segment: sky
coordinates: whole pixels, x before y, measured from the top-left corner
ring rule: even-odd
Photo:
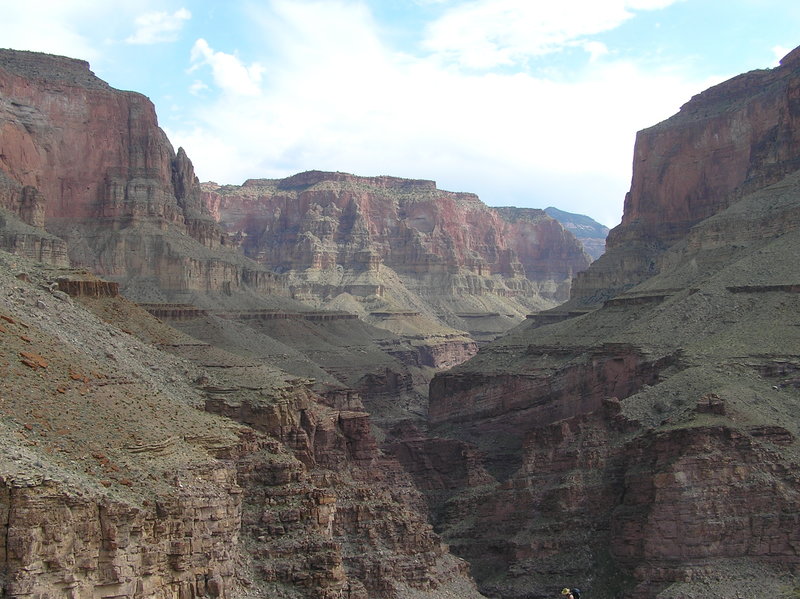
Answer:
[[[116,88],[141,92],[154,102],[160,123],[176,149],[184,146],[200,180],[237,185],[249,178],[278,178],[313,169],[434,180],[442,190],[477,193],[489,206],[554,207],[589,216],[610,227],[620,223],[624,196],[630,185],[635,133],[671,116],[696,93],[746,70],[776,67],[780,58],[800,44],[800,3],[796,0],[175,0],[0,0],[0,47],[48,52],[88,60],[94,73]]]

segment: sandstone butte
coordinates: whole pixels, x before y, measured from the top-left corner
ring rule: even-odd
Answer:
[[[184,152],[171,150],[145,97],[108,88],[80,61],[12,51],[0,51],[0,197],[5,208],[0,272],[2,453],[0,469],[0,584],[8,597],[462,597],[545,598],[573,584],[592,597],[719,598],[796,595],[800,545],[798,455],[798,267],[800,181],[797,125],[800,49],[775,68],[743,75],[694,97],[677,115],[638,135],[623,223],[610,234],[607,253],[574,280],[568,303],[537,314],[492,343],[521,313],[565,300],[565,279],[579,270],[565,244],[546,265],[524,239],[562,235],[537,211],[489,210],[473,196],[443,192],[429,182],[311,172],[280,181],[250,180],[240,187],[200,185]],[[424,387],[433,370],[452,366],[432,379],[426,405]],[[468,336],[484,344],[476,356]]]

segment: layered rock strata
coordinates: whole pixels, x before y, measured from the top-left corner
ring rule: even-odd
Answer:
[[[190,160],[181,148],[176,153],[158,124],[153,104],[139,93],[118,91],[93,75],[85,61],[30,52],[4,50],[0,52],[0,202],[28,225],[46,229],[68,242],[70,261],[119,282],[131,292],[169,294],[191,291],[229,291],[247,287],[276,292],[282,287],[275,277],[224,246],[225,238],[200,199],[200,188]],[[23,253],[59,253],[59,259],[44,260],[64,265],[62,241],[56,249],[38,248]],[[54,236],[42,235],[40,245],[50,241]],[[6,247],[14,250],[14,244],[6,241]]]
[[[177,332],[120,296],[101,292],[87,281],[68,287],[72,296],[58,289],[59,271],[42,271],[22,258],[0,253],[0,338],[1,459],[0,464],[0,583],[4,597],[98,596],[228,598],[261,596],[327,598],[478,596],[463,562],[450,555],[425,519],[424,504],[400,465],[380,452],[358,395],[341,391],[318,396],[309,381],[293,379],[261,361],[221,350]],[[7,264],[12,260],[24,269],[24,276],[12,277]]]
[[[383,320],[368,314],[388,311],[417,311],[431,323],[459,330],[472,326],[482,342],[511,327],[529,312],[551,306],[567,297],[570,278],[590,263],[577,241],[540,210],[505,219],[471,194],[443,192],[432,182],[383,177],[364,178],[340,173],[303,173],[281,181],[249,180],[242,187],[207,185],[202,193],[191,162],[182,148],[175,152],[157,122],[153,104],[139,93],[117,91],[95,76],[84,61],[35,53],[5,50],[0,55],[0,200],[5,208],[35,230],[43,228],[68,242],[70,262],[120,283],[123,294],[139,301],[167,303],[196,302],[200,294],[269,294],[287,296],[310,304],[354,311],[379,326]],[[4,235],[6,248],[64,266],[64,244],[40,232],[40,238]],[[485,319],[463,318],[459,314],[486,314]]]
[[[676,115],[659,124],[638,133],[634,151],[632,185],[626,197],[622,223],[610,232],[607,242],[607,253],[591,271],[577,276],[570,296],[578,302],[596,304],[658,272],[663,251],[685,236],[692,226],[724,209],[748,193],[778,181],[800,166],[800,54],[795,50],[782,59],[778,68],[748,72],[704,91],[687,102]]]
[[[59,238],[44,231],[44,200],[34,186],[23,186],[0,170],[0,249],[55,266],[64,267],[69,265],[67,254],[67,244]]]
[[[206,185],[203,192],[184,149],[174,150],[158,124],[153,104],[140,93],[117,91],[95,76],[84,61],[29,52],[2,50],[0,62],[0,203],[10,217],[1,216],[0,242],[8,250],[60,266],[80,266],[119,284],[122,295],[143,303],[193,304],[203,308],[291,310],[297,302],[317,308],[354,313],[370,324],[393,331],[419,348],[419,363],[436,368],[453,365],[473,354],[476,347],[463,332],[482,344],[521,321],[528,314],[566,299],[571,276],[590,262],[573,237],[541,211],[522,211],[506,218],[485,206],[475,195],[439,191],[433,182],[383,177],[366,178],[338,173],[304,173],[281,181],[249,180],[242,187]]]
[[[208,211],[216,215],[229,238],[240,244],[246,255],[278,272],[287,273],[293,297],[325,305],[347,305],[363,313],[369,321],[382,327],[381,314],[415,313],[466,331],[477,323],[462,314],[487,315],[484,325],[506,329],[532,309],[538,309],[566,299],[571,275],[587,266],[590,260],[574,237],[540,210],[490,209],[472,194],[439,191],[434,182],[384,177],[358,177],[351,174],[310,171],[282,180],[248,180],[241,186],[203,185]]]
[[[693,99],[677,116],[639,135],[634,180],[622,225],[610,238],[610,252],[579,277],[576,293],[587,293],[594,311],[574,300],[566,308],[532,319],[480,351],[474,359],[434,378],[430,395],[430,438],[424,444],[407,430],[394,429],[394,451],[425,491],[437,528],[456,553],[469,560],[482,592],[505,597],[549,597],[557,586],[579,586],[596,597],[728,597],[783,593],[799,587],[800,558],[795,511],[800,494],[796,387],[800,359],[797,331],[798,302],[796,256],[800,246],[800,185],[794,95],[798,63],[796,50],[778,68],[740,76]],[[443,453],[455,462],[446,478],[435,465]],[[653,268],[638,269],[643,260],[653,258]]]

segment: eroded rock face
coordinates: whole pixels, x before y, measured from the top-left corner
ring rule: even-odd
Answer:
[[[554,301],[564,300],[570,277],[589,263],[578,242],[542,210],[490,209],[472,194],[447,192],[437,189],[434,182],[382,177],[359,177],[343,173],[329,173],[312,171],[281,180],[247,180],[241,187],[204,184],[206,204],[226,228],[228,236],[238,241],[248,256],[281,271],[339,271],[339,276],[327,280],[327,289],[316,283],[309,292],[319,297],[344,292],[357,296],[390,294],[390,280],[381,277],[381,269],[389,269],[401,277],[407,286],[423,295],[443,295],[447,292],[514,298],[524,303],[527,295]],[[351,282],[342,279],[345,272],[362,273],[361,277]],[[440,290],[442,283],[451,289]]]
[[[0,170],[0,249],[58,267],[69,266],[66,243],[57,237],[44,232],[44,199],[35,187],[22,185]]]
[[[4,226],[1,241],[7,249],[62,265],[68,261],[118,283],[125,296],[146,303],[186,303],[213,294],[239,298],[241,306],[258,304],[251,293],[285,297],[321,308],[351,311],[378,327],[391,328],[385,321],[402,313],[418,313],[420,322],[406,322],[404,336],[434,335],[428,342],[431,363],[451,365],[470,353],[457,333],[464,330],[483,343],[520,322],[528,313],[548,308],[567,298],[571,276],[590,262],[573,237],[540,210],[501,211],[488,208],[473,194],[439,191],[433,182],[310,171],[279,181],[253,179],[240,186],[199,185],[190,160],[181,148],[176,153],[158,124],[153,105],[144,95],[112,89],[90,71],[87,62],[35,53],[4,50],[0,56],[0,204],[29,228]]]
[[[725,427],[705,427],[694,430],[666,431],[645,435],[625,449],[626,476],[624,497],[615,511],[612,520],[612,551],[621,563],[635,571],[642,588],[651,588],[687,576],[700,580],[713,573],[714,559],[750,557],[757,560],[778,563],[796,570],[800,562],[796,549],[800,540],[794,507],[798,500],[797,472],[775,462],[768,449],[750,434],[743,434]],[[684,564],[698,563],[696,573]],[[773,485],[781,485],[779,492]]]
[[[607,253],[591,271],[578,275],[570,297],[596,304],[658,272],[660,257],[664,250],[685,235],[693,225],[723,210],[745,194],[776,182],[800,166],[800,56],[796,50],[784,58],[777,68],[746,73],[700,93],[685,104],[677,114],[661,123],[638,133],[634,152],[632,185],[626,197],[622,223],[610,232],[607,242]]]
[[[795,383],[800,361],[794,324],[798,305],[796,256],[799,248],[800,132],[795,97],[799,51],[794,51],[777,69],[746,74],[700,95],[673,118],[639,135],[633,185],[622,224],[612,235],[611,250],[580,275],[576,293],[586,293],[584,306],[575,298],[565,307],[532,319],[483,349],[472,360],[434,378],[430,390],[430,434],[425,444],[398,430],[394,451],[423,488],[441,534],[457,554],[469,560],[482,592],[503,597],[549,596],[553,579],[571,582],[598,597],[731,597],[781,593],[780,588],[796,588],[800,565],[794,509],[800,495],[800,473],[795,459],[800,431],[791,415],[800,405]],[[440,455],[461,443],[462,451],[448,454],[455,464],[448,479],[437,465]]]
[[[240,559],[238,538],[241,526],[241,491],[236,482],[234,469],[218,468],[207,472],[195,471],[191,478],[195,486],[181,484],[181,490],[172,497],[142,506],[66,488],[52,481],[25,481],[4,479],[0,483],[0,500],[7,524],[1,529],[3,573],[9,574],[3,590],[8,597],[50,596],[54,593],[64,593],[79,597],[92,596],[98,589],[124,596],[164,596],[165,590],[171,588],[181,597],[229,597],[237,585],[234,577],[236,560]]]
[[[35,187],[47,201],[46,218],[54,220],[98,217],[119,218],[151,215],[182,225],[182,215],[178,212],[171,183],[171,164],[175,156],[167,139],[158,127],[154,109],[149,100],[140,94],[115,90],[91,73],[88,63],[67,58],[27,52],[3,51],[2,56],[3,138],[2,169],[20,184]]]
[[[116,287],[70,271],[44,270],[29,261],[0,252],[0,396],[3,408],[0,423],[0,595],[16,598],[70,596],[82,599],[102,595],[183,599],[255,597],[347,599],[426,597],[479,598],[465,562],[451,555],[426,519],[425,503],[399,463],[381,452],[359,395],[342,387],[317,395],[310,380],[290,377],[264,361],[216,348],[175,330],[116,293]],[[170,313],[182,322],[205,318],[203,311],[174,306]],[[8,264],[24,264],[26,270],[14,277]]]
[[[176,153],[158,124],[153,104],[141,94],[113,89],[93,74],[85,61],[31,52],[1,50],[0,55],[0,202],[28,225],[42,227],[68,241],[71,261],[122,283],[143,278],[151,280],[167,294],[187,290],[220,291],[248,286],[258,289],[278,291],[281,285],[256,265],[220,247],[224,241],[218,227],[200,200],[200,188],[190,160],[181,148]]]

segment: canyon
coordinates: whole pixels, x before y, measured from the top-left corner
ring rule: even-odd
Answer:
[[[634,154],[634,172],[622,223],[609,234],[606,254],[575,279],[569,302],[536,316],[483,349],[470,361],[435,376],[430,387],[429,431],[422,451],[418,435],[397,436],[395,454],[421,482],[438,529],[457,555],[467,559],[483,593],[506,597],[547,596],[553,579],[577,581],[594,596],[695,597],[791,596],[797,590],[798,552],[797,506],[800,499],[796,411],[798,404],[798,270],[796,264],[800,188],[796,146],[800,54],[796,49],[777,68],[744,74],[696,96],[671,118],[639,134]],[[463,446],[454,476],[442,480],[426,455],[439,452],[457,461],[454,444]]]
[[[609,233],[605,253],[594,261],[569,229],[544,210],[488,207],[475,195],[441,190],[431,181],[310,170],[284,179],[249,179],[239,186],[200,182],[185,151],[174,151],[144,95],[112,89],[79,60],[27,52],[0,50],[0,444],[0,586],[7,597],[313,597],[327,599],[454,597],[545,598],[573,584],[592,597],[707,598],[792,597],[800,590],[800,478],[797,411],[800,400],[800,275],[794,258],[800,249],[800,48],[774,68],[746,73],[695,96],[674,116],[638,134],[623,222]]]
[[[2,222],[2,408],[3,426],[1,582],[4,596],[255,597],[479,597],[466,562],[454,556],[431,527],[423,498],[402,466],[379,446],[386,430],[396,422],[423,419],[431,374],[470,358],[482,344],[522,321],[530,310],[555,305],[567,297],[571,276],[591,261],[578,241],[542,211],[518,209],[502,216],[473,195],[438,191],[434,182],[311,172],[277,181],[252,180],[239,187],[200,183],[184,150],[174,150],[158,124],[153,104],[139,93],[117,91],[93,75],[85,61],[35,53],[0,50],[0,214]]]

